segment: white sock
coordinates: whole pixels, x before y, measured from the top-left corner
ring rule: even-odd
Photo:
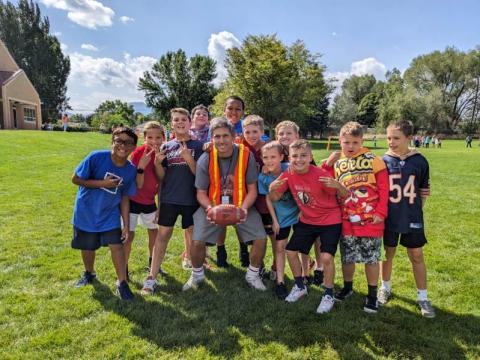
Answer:
[[[381,287],[385,289],[390,292],[391,290],[391,281],[382,281],[381,283]]]
[[[204,277],[204,270],[203,266],[199,268],[192,268],[192,276],[197,278]]]
[[[321,271],[323,272],[323,266],[321,267],[316,267],[316,269],[314,270]]]
[[[417,300],[420,301],[424,301],[428,300],[427,293],[427,289],[417,289]]]
[[[259,271],[260,269],[256,267],[254,267],[251,265],[249,265],[247,272],[248,274],[257,276],[259,275]]]

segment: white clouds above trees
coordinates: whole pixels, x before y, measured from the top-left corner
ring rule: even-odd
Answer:
[[[217,76],[214,82],[217,86],[227,78],[227,73],[224,64],[226,57],[226,50],[231,48],[236,47],[241,45],[241,43],[235,35],[227,31],[223,31],[218,33],[212,33],[209,39],[208,44],[208,55],[217,62],[216,66]]]

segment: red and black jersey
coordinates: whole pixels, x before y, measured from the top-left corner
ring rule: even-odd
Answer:
[[[404,233],[424,232],[424,225],[422,205],[422,197],[427,197],[430,191],[429,180],[429,165],[425,157],[414,149],[404,156],[400,157],[398,155],[388,152],[382,157],[388,169],[390,186],[388,208],[388,215],[385,225],[386,230],[397,233]]]

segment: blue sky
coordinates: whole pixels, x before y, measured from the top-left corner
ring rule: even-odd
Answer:
[[[468,50],[480,45],[480,31],[478,27],[479,1],[406,0],[396,1],[286,0],[229,1],[173,0],[39,0],[42,13],[50,18],[51,31],[57,35],[72,63],[72,69],[68,84],[71,104],[76,111],[92,111],[102,100],[118,98],[127,101],[143,100],[142,94],[135,89],[138,78],[164,53],[182,48],[190,55],[199,54],[210,55],[218,61],[220,80],[224,75],[222,63],[226,49],[239,44],[249,34],[275,34],[288,45],[300,38],[312,52],[323,54],[321,61],[327,68],[327,75],[341,80],[352,74],[372,73],[380,79],[386,70],[396,67],[404,71],[414,57],[435,50],[442,50],[447,46],[454,46],[462,50]]]

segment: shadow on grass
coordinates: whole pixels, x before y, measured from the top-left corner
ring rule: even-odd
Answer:
[[[328,346],[334,349],[342,359],[363,358],[376,358],[382,356],[405,358],[445,358],[452,359],[478,356],[479,347],[480,319],[471,315],[458,315],[439,309],[435,319],[422,318],[411,299],[397,297],[376,315],[369,315],[362,311],[363,296],[356,294],[344,303],[336,304],[331,314],[319,315],[315,312],[323,292],[312,288],[307,297],[294,304],[287,304],[274,298],[270,289],[262,293],[248,288],[244,280],[244,271],[231,266],[227,271],[208,271],[206,283],[197,290],[181,292],[182,284],[172,277],[163,277],[156,295],[146,298],[136,295],[134,302],[126,303],[115,298],[108,286],[96,282],[94,298],[102,304],[105,309],[124,317],[134,324],[133,335],[141,337],[164,349],[186,349],[197,346],[204,346],[211,354],[228,358],[240,354],[247,343],[252,346],[276,344],[284,346],[293,351],[314,345]],[[279,357],[282,351],[272,349]]]

